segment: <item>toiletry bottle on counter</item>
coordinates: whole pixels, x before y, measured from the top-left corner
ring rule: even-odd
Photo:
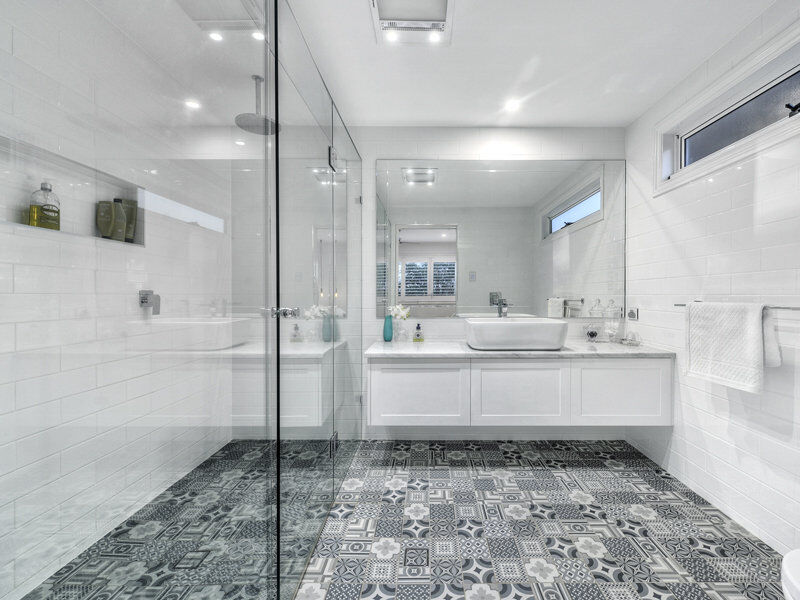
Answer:
[[[415,342],[423,342],[424,340],[424,336],[422,328],[420,323],[417,323],[414,333],[413,340]]]
[[[119,241],[125,241],[126,225],[126,216],[124,207],[121,199],[114,199],[113,208],[113,226],[111,234],[111,239]]]
[[[30,200],[28,225],[55,230],[60,230],[60,201],[57,195],[53,193],[51,184],[47,182],[42,182],[39,190],[35,191],[32,195]]]
[[[297,343],[303,342],[303,337],[298,324],[294,324],[290,339],[290,342]]]

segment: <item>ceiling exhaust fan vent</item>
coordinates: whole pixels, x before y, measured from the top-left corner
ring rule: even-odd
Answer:
[[[444,32],[446,28],[446,22],[440,21],[387,21],[381,20],[380,25],[382,31],[394,30],[397,31],[415,31],[428,32],[433,31]]]
[[[370,0],[370,4],[376,41],[380,45],[438,45],[450,45],[452,36],[453,13],[455,0]]]

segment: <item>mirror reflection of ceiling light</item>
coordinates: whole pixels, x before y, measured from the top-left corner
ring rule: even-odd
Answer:
[[[213,40],[218,42],[223,40],[223,37],[221,33],[217,32],[212,32],[210,33],[209,34],[209,38]]]
[[[435,182],[437,175],[437,169],[429,168],[402,168],[402,175],[403,179],[408,185],[421,184],[426,184],[431,187]]]
[[[246,143],[242,140],[236,140],[234,143],[239,146],[244,146],[245,144]]]
[[[250,35],[256,40],[261,41],[265,40],[265,36],[263,32],[259,31],[255,31]]]
[[[192,99],[187,99],[184,103],[186,107],[187,107],[194,110],[201,108],[201,105],[199,101]]]

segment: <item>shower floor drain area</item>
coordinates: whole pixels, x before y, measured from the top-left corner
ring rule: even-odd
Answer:
[[[429,600],[498,600],[502,599],[575,600],[780,600],[780,584],[781,555],[623,441],[569,442],[485,442],[363,441],[356,452],[312,556],[297,596],[303,600]]]

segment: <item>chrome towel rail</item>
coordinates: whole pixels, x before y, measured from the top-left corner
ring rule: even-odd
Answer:
[[[765,308],[773,310],[783,310],[800,311],[800,306],[789,306],[769,305],[765,305]],[[685,303],[675,303],[674,306],[677,307],[684,307],[688,305]],[[692,302],[703,302],[700,300],[696,300]]]

